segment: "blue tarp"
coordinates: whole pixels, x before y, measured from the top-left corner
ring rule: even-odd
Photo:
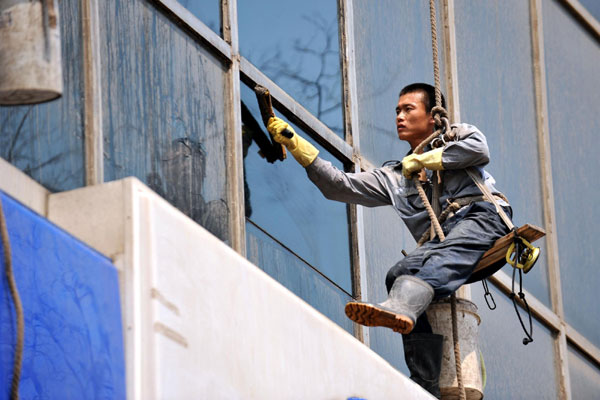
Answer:
[[[117,270],[108,259],[95,251],[6,195],[0,191],[0,197],[7,222],[12,253],[14,274],[23,305],[25,320],[25,335],[23,361],[19,392],[22,399],[125,399],[125,365]],[[2,280],[0,288],[0,400],[8,399],[16,339],[16,317],[4,270],[4,250],[0,242],[0,261]]]

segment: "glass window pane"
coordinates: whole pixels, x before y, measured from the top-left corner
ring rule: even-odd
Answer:
[[[142,0],[114,0],[100,2],[100,22],[101,40],[105,175],[107,181],[135,176],[222,240],[228,240],[228,217],[226,185],[226,159],[225,148],[226,114],[224,108],[226,92],[225,67],[205,49],[182,31],[155,8]]]
[[[181,5],[187,9],[217,34],[221,35],[221,21],[220,0],[178,0]]]
[[[238,0],[238,11],[240,52],[245,57],[325,124],[341,136],[343,135],[342,102],[337,10],[337,2],[333,0],[306,0],[301,2],[290,0]]]
[[[477,126],[486,135],[492,160],[486,168],[497,181],[497,188],[507,196],[513,209],[513,220],[516,226],[529,223],[544,227],[537,135],[537,130],[531,42],[529,3],[518,0],[497,0],[477,3],[476,8],[470,0],[457,0],[455,4],[456,22],[456,34],[461,117],[463,121]],[[536,266],[526,277],[526,288],[546,305],[550,305],[549,285],[546,260],[545,241],[541,240],[534,244],[542,248],[542,254]]]
[[[522,345],[523,332],[511,300],[490,284],[489,288],[495,300],[497,308],[493,311],[488,308],[484,299],[484,293],[481,283],[471,285],[473,301],[477,306],[482,321],[479,328],[479,341],[484,360],[486,370],[487,382],[484,392],[484,397],[492,399],[558,399],[557,389],[558,385],[555,373],[554,336],[546,327],[534,319],[533,332],[534,341],[526,346]],[[518,308],[527,327],[529,327],[525,310]]]
[[[358,105],[360,134],[360,148],[362,155],[378,167],[386,160],[401,159],[410,148],[407,144],[398,140],[395,124],[395,110],[400,90],[410,83],[419,82],[434,83],[433,75],[429,5],[427,1],[416,1],[412,2],[391,0],[365,1],[353,0]],[[442,82],[444,74],[443,66],[444,52],[441,12],[441,1],[437,1],[438,19],[438,42]]]
[[[309,304],[349,332],[353,334],[353,322],[346,317],[344,311],[345,304],[352,299],[348,294],[332,283],[263,231],[250,221],[246,223],[247,255],[248,259]]]
[[[44,104],[29,106],[0,106],[0,156],[52,191],[64,191],[83,186],[85,182],[83,116],[83,80],[80,2],[75,0],[58,1],[62,57],[63,93],[61,98]]]
[[[600,367],[594,363],[572,346],[569,346],[568,359],[571,393],[571,398],[575,400],[582,399],[593,399],[598,398],[600,391]]]
[[[282,162],[269,163],[258,155],[259,149],[255,141],[246,141],[245,176],[247,184],[247,217],[311,265],[320,271],[349,293],[352,293],[347,209],[346,204],[327,200],[308,178],[304,169],[288,153],[288,159]],[[242,101],[262,128],[262,122],[254,92],[246,86],[242,84]],[[321,156],[343,170],[343,165],[306,135],[298,127],[294,126],[295,131],[314,144],[320,151]],[[246,119],[244,131],[247,131],[249,123]],[[261,135],[267,135],[265,128]]]
[[[556,1],[543,2],[545,61],[547,72],[548,104],[552,169],[559,255],[565,316],[566,321],[596,345],[600,347],[600,308],[597,301],[597,292],[600,285],[600,275],[598,271],[598,262],[600,255],[598,240],[600,213],[595,200],[600,196],[600,188],[593,173],[600,170],[600,159],[598,155],[598,125],[597,111],[600,100],[600,75],[597,70],[600,63],[600,46],[597,39],[593,37]]]

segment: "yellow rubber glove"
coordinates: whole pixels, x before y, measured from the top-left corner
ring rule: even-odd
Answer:
[[[275,141],[285,146],[298,162],[304,167],[306,167],[314,161],[318,155],[319,151],[310,143],[296,133],[290,125],[281,119],[276,117],[271,117],[268,122],[267,129]],[[292,134],[291,138],[285,137],[282,132],[287,131]]]
[[[442,159],[443,148],[439,148],[420,154],[411,154],[405,157],[402,161],[402,173],[406,178],[410,178],[414,172],[417,172],[424,168],[432,170],[443,170]]]

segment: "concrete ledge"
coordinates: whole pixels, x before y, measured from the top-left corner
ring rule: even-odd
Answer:
[[[100,251],[114,258],[120,269],[126,344],[128,399],[196,398],[243,399],[345,399],[353,396],[366,399],[428,399],[432,397],[368,348],[148,189],[136,179],[130,179],[49,196],[49,215],[51,220]]]
[[[47,198],[50,192],[45,188],[20,170],[9,163],[0,157],[0,189],[32,210],[43,216],[47,216]]]

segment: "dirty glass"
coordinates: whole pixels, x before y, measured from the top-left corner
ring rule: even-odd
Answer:
[[[574,347],[569,346],[568,356],[569,374],[571,390],[571,399],[597,399],[600,392],[600,366],[594,363]]]
[[[63,83],[63,93],[61,98],[44,104],[21,106],[0,106],[0,157],[21,170],[51,191],[65,191],[85,185],[83,118],[83,83],[81,25],[79,1],[66,0],[59,3]]]
[[[220,0],[178,0],[180,4],[201,20],[206,25],[217,34],[221,35],[221,21]]]
[[[242,102],[251,113],[243,116],[244,130],[247,139],[252,134],[252,140],[245,140],[244,178],[246,183],[246,217],[267,232],[309,264],[317,269],[347,292],[352,293],[347,207],[344,203],[328,201],[308,178],[304,169],[288,153],[288,158],[283,162],[277,161],[270,163],[258,154],[260,149],[256,143],[259,135],[267,135],[266,129],[252,131],[250,118],[258,122],[258,126],[263,127],[254,92],[242,84]],[[320,151],[320,156],[343,170],[343,165],[330,154],[315,143],[295,125],[295,131],[314,144]]]
[[[338,29],[337,0],[306,0],[301,2],[290,0],[238,0],[239,37],[240,53],[313,114],[339,135],[343,137],[342,97]]]
[[[287,248],[277,241],[250,221],[246,223],[247,255],[248,259],[309,304],[339,325],[349,333],[353,334],[353,323],[345,316],[344,309],[345,304],[352,299],[348,294],[301,259]]]
[[[226,187],[226,152],[225,148],[226,114],[224,108],[226,92],[225,68],[218,60],[147,2],[139,0],[113,0],[100,3],[100,33],[101,43],[104,145],[104,169],[106,182],[133,175],[222,240],[228,240],[228,215]]]
[[[600,347],[600,307],[598,307],[597,294],[600,283],[598,268],[600,249],[598,245],[598,223],[600,215],[596,199],[600,198],[600,187],[594,174],[600,167],[598,139],[599,121],[596,117],[600,100],[600,75],[597,70],[600,63],[600,46],[597,39],[593,37],[556,1],[543,2],[545,61],[547,72],[548,105],[552,170],[559,256],[565,317],[566,321],[596,345]]]
[[[530,25],[529,3],[518,0],[497,0],[478,3],[475,8],[470,0],[457,0],[455,4],[457,57],[461,115],[462,121],[475,125],[486,135],[492,159],[486,168],[497,181],[496,187],[507,196],[513,209],[513,222],[518,226],[528,223],[543,227],[543,208],[537,137],[537,128]],[[526,289],[549,307],[550,301],[545,240],[540,240],[534,244],[541,247],[542,251],[538,262],[525,278]]]
[[[408,145],[398,139],[395,124],[395,110],[400,90],[406,85],[417,82],[434,83],[433,73],[432,50],[429,13],[429,4],[425,1],[411,1],[385,0],[375,1],[353,0],[355,45],[359,128],[361,153],[374,165],[379,166],[386,160],[401,159],[409,149]],[[438,34],[442,83],[444,74],[443,61],[443,41],[441,13],[441,2],[437,0],[438,20]]]
[[[479,328],[479,342],[485,365],[487,381],[483,397],[491,399],[555,399],[559,398],[557,391],[557,378],[555,374],[554,347],[554,335],[544,326],[534,319],[533,326],[533,342],[525,346],[521,342],[525,336],[520,325],[511,300],[490,284],[489,287],[497,307],[494,311],[489,309],[484,299],[484,292],[481,284],[473,284],[472,289],[472,300],[477,306],[481,321]],[[519,311],[528,327],[527,316],[524,310],[519,307]]]

